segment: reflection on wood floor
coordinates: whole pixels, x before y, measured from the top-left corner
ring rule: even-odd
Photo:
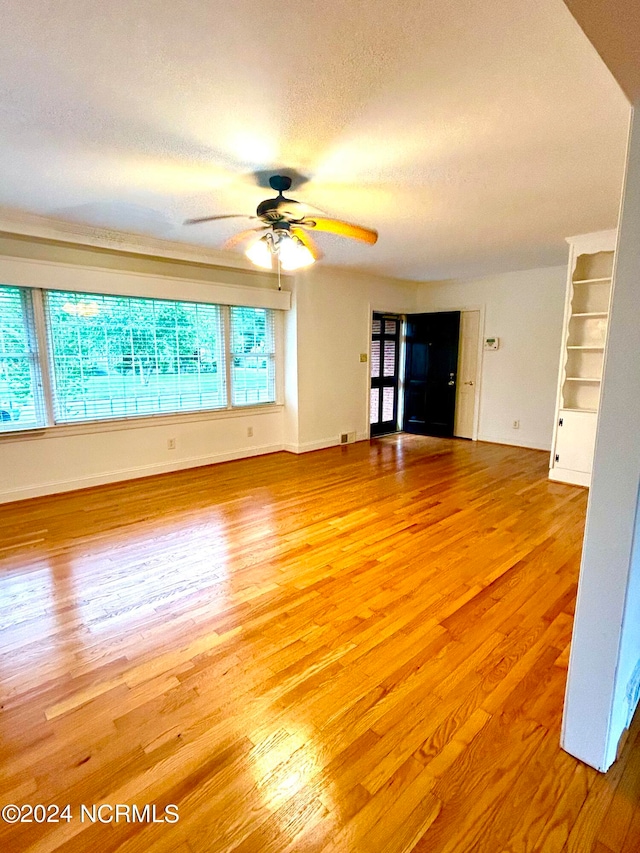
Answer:
[[[542,851],[636,853],[640,848],[640,726],[632,727],[622,757],[604,777],[559,750],[559,731],[587,492],[547,481],[547,453],[471,442],[394,436],[297,457],[284,453],[0,507],[1,769],[0,804],[70,804],[70,821],[0,825],[0,849],[13,852],[240,853],[448,853]],[[179,806],[179,822],[163,823],[80,820],[80,804],[155,804],[158,821],[169,803]]]

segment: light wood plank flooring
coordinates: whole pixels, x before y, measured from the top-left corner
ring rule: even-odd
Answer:
[[[70,804],[71,821],[0,824],[0,850],[17,852],[238,853],[523,853],[529,851],[636,853],[640,848],[640,727],[634,723],[621,759],[604,777],[559,750],[559,731],[587,493],[580,489],[547,481],[547,453],[469,442],[395,436],[297,457],[285,453],[1,507],[0,512],[0,752],[0,804]],[[80,820],[80,805],[155,804],[158,821],[169,803],[179,807],[178,823],[114,822]]]

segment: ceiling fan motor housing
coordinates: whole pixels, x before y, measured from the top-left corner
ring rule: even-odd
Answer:
[[[265,200],[258,205],[256,213],[259,218],[268,223],[287,222],[290,216],[283,213],[281,209],[283,202],[287,202],[292,205],[298,204],[293,200],[289,199],[285,199],[283,193],[290,188],[292,181],[289,176],[275,175],[269,179],[269,183],[272,188],[278,192],[278,197]]]
[[[269,179],[269,183],[271,188],[275,190],[281,194],[286,191],[289,190],[292,184],[292,180],[289,176],[275,175]]]
[[[279,207],[282,200],[281,196],[274,199],[269,199],[265,200],[258,205],[256,212],[257,216],[264,221],[271,222],[276,222],[284,219],[283,214],[279,211]]]

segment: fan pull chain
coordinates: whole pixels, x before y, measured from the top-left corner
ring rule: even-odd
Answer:
[[[279,251],[276,255],[277,259],[278,275],[278,290],[281,291],[281,269],[280,256]]]

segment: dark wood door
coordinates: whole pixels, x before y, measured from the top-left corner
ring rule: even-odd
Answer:
[[[458,352],[460,321],[460,312],[441,312],[425,314],[415,314],[407,316],[406,337],[406,360],[403,428],[406,432],[437,436],[453,436],[456,394]]]
[[[394,315],[374,313],[372,324],[371,361],[370,434],[376,436],[398,431],[398,406],[399,361],[401,317]]]

